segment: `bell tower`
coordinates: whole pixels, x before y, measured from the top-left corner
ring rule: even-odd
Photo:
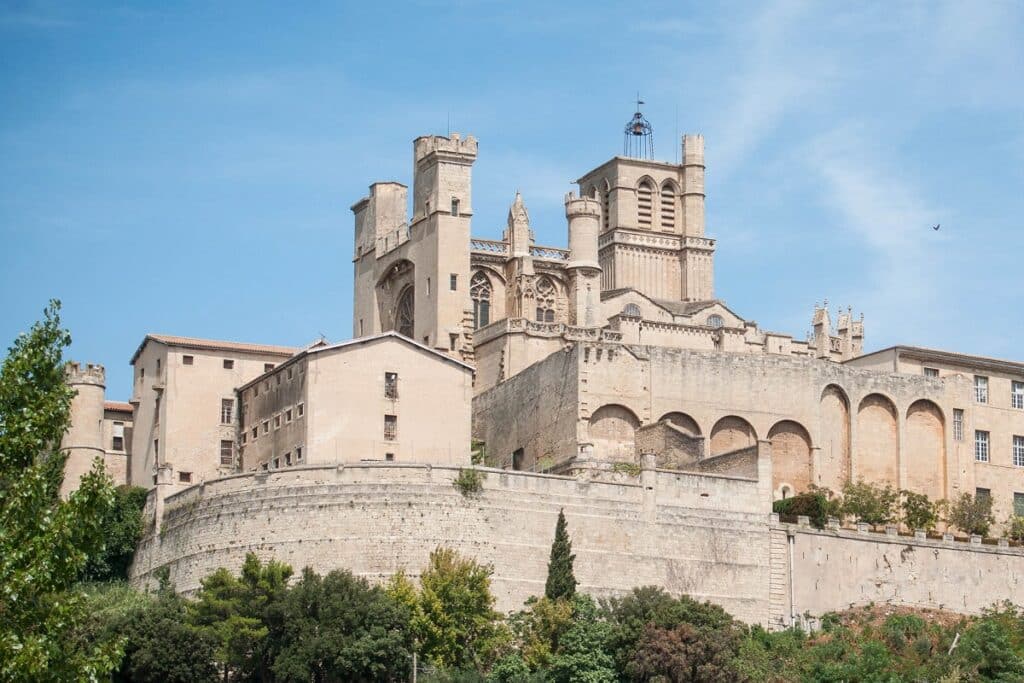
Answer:
[[[624,155],[614,157],[578,179],[580,196],[596,200],[600,207],[599,265],[602,291],[631,288],[651,298],[670,301],[706,301],[714,298],[714,262],[715,240],[705,237],[704,142],[702,135],[686,134],[682,141],[682,164],[653,160],[653,128],[640,111],[638,97],[637,110],[624,130]]]

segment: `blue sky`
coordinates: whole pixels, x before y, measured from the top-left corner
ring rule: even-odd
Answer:
[[[302,12],[260,3],[0,3],[0,341],[5,345],[37,318],[49,297],[60,297],[74,340],[71,356],[108,366],[108,397],[128,398],[131,354],[147,331],[297,345],[323,334],[334,340],[351,336],[352,220],[349,208],[375,179],[411,180],[411,140],[421,134],[458,131],[479,137],[480,155],[474,170],[474,235],[497,238],[516,189],[522,190],[539,242],[564,246],[563,196],[573,179],[622,150],[621,133],[638,90],[655,130],[656,157],[675,160],[675,132],[702,132],[707,142],[707,234],[718,239],[716,295],[765,328],[804,336],[816,300],[864,312],[868,349],[901,342],[1022,360],[1024,229],[1024,4],[1009,2],[885,3],[565,3],[537,2],[302,3]]]

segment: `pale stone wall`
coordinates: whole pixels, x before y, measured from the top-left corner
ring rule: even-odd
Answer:
[[[598,596],[622,593],[640,585],[657,584],[676,594],[683,593],[718,603],[747,622],[768,622],[768,490],[753,480],[645,470],[637,484],[612,484],[528,473],[487,470],[482,494],[466,498],[452,484],[458,468],[366,463],[339,467],[308,467],[233,476],[191,488],[168,498],[161,532],[142,539],[131,573],[134,585],[153,585],[155,569],[167,564],[178,591],[195,592],[201,579],[222,565],[237,572],[247,552],[284,561],[299,569],[308,565],[320,572],[342,567],[373,580],[382,580],[402,568],[416,577],[434,548],[445,545],[494,566],[493,589],[501,611],[520,608],[527,597],[542,594],[558,509],[565,511],[576,557],[575,572],[582,591]]]
[[[1011,390],[1013,381],[1024,382],[1024,368],[1022,364],[898,346],[846,362],[850,366],[871,368],[893,375],[923,377],[925,367],[937,370],[939,378],[926,380],[951,387],[959,387],[959,391],[949,389],[952,400],[932,406],[916,404],[908,415],[907,432],[904,439],[908,456],[908,480],[934,497],[954,497],[964,492],[974,494],[977,488],[989,489],[994,500],[993,510],[998,523],[1003,523],[1012,512],[1015,493],[1024,498],[1024,467],[1014,465],[1012,455],[1013,436],[1024,436],[1024,409],[1012,407]],[[975,433],[979,430],[989,432],[989,461],[980,463],[975,457]],[[955,409],[963,411],[962,439],[950,438],[940,445],[936,436],[940,429],[951,435]],[[975,375],[988,378],[988,402],[977,402],[974,393]],[[929,454],[943,452],[951,465],[945,472],[929,466]]]
[[[64,476],[60,493],[65,498],[78,487],[81,477],[89,472],[96,457],[106,460],[103,440],[105,369],[100,365],[89,364],[84,367],[77,363],[71,363],[65,368],[68,385],[76,392],[70,406],[68,430],[62,438],[61,447],[67,454]]]
[[[548,466],[567,461],[578,454],[576,427],[578,409],[577,373],[579,348],[574,346],[552,354],[543,362],[532,365],[512,378],[475,397],[472,404],[472,432],[474,438],[486,443],[489,462],[501,467],[512,467],[512,453],[522,448],[524,469],[535,469],[540,461]]]
[[[779,571],[773,566],[773,594],[784,603],[789,597],[788,533],[793,537],[794,594],[793,612],[798,615],[809,613],[816,617],[828,612],[871,603],[903,605],[975,614],[992,605],[1008,600],[1018,605],[1024,603],[1024,549],[842,530],[819,530],[793,525],[778,525],[773,528],[772,561],[782,563]],[[788,614],[789,605],[780,611]]]

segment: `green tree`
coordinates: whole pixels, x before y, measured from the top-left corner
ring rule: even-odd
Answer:
[[[890,485],[881,486],[860,480],[855,483],[849,481],[844,485],[842,510],[844,514],[853,517],[856,521],[863,522],[876,526],[889,523],[895,520],[895,509],[898,498],[898,492]]]
[[[527,604],[527,608],[509,616],[508,622],[515,637],[516,645],[523,660],[530,670],[537,671],[549,666],[554,655],[558,650],[560,638],[573,623],[573,603],[568,600],[552,600],[545,597],[538,599],[531,599]]]
[[[142,511],[146,500],[147,492],[146,488],[135,486],[120,486],[115,489],[114,503],[109,513],[102,521],[102,533],[104,540],[104,546],[101,553],[90,556],[83,571],[83,579],[87,581],[105,581],[126,580],[136,547],[142,534],[143,524]]]
[[[942,507],[942,502],[932,502],[927,495],[905,490],[901,492],[901,498],[900,507],[902,512],[901,521],[909,528],[915,530],[920,529],[929,530],[933,529],[939,520],[939,512]]]
[[[462,669],[471,666],[482,668],[497,654],[498,641],[505,637],[505,630],[498,620],[499,615],[493,610],[494,600],[490,587],[491,567],[461,556],[450,548],[439,547],[431,553],[428,566],[420,575],[420,590],[410,595],[410,582],[402,577],[393,581],[388,591],[397,599],[403,600],[412,607],[412,625],[421,656],[435,665],[444,668]]]
[[[233,671],[242,676],[266,675],[273,655],[267,651],[268,622],[274,619],[271,612],[284,597],[287,581],[292,573],[291,566],[271,560],[265,566],[253,552],[246,555],[239,578],[222,568],[202,580],[197,599],[189,608],[191,622],[206,633],[217,646],[216,657],[225,680]]]
[[[277,641],[277,652],[272,671],[281,681],[312,681],[319,683],[330,681],[373,681],[404,680],[409,674],[412,651],[409,608],[380,587],[371,587],[365,579],[355,577],[348,571],[332,571],[322,578],[307,567],[300,579],[288,592],[283,604],[279,625],[271,630],[271,639]]]
[[[573,564],[575,557],[571,551],[571,542],[567,530],[567,525],[563,510],[560,509],[556,525],[555,536],[551,549],[545,591],[545,595],[549,600],[570,599],[575,593],[577,583],[573,570]]]
[[[218,674],[215,664],[217,643],[209,633],[190,624],[187,602],[165,586],[155,598],[142,608],[134,609],[124,620],[113,622],[112,627],[126,639],[124,658],[113,679],[120,683],[166,683],[217,682]]]
[[[59,302],[53,300],[44,312],[44,319],[14,341],[0,369],[0,680],[69,680],[101,678],[114,668],[119,657],[118,639],[77,643],[72,634],[85,617],[82,592],[70,590],[88,560],[99,553],[103,543],[102,522],[113,505],[113,487],[98,458],[68,501],[61,500],[59,493],[66,457],[58,448],[68,425],[73,390],[66,385],[62,352],[70,343],[70,333],[60,325]]]
[[[950,524],[968,534],[986,535],[995,520],[992,510],[993,500],[990,495],[974,496],[968,493],[964,493],[950,505],[948,519]]]
[[[619,680],[615,668],[615,661],[609,649],[613,635],[612,626],[603,619],[600,611],[589,596],[577,594],[572,600],[573,610],[573,623],[560,637],[558,651],[553,658],[548,674],[549,679],[554,683],[613,683]]]

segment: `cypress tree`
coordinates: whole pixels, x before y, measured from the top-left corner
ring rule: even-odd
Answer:
[[[571,541],[567,532],[567,526],[563,510],[560,510],[556,526],[555,537],[552,545],[545,590],[545,594],[548,599],[554,600],[573,597],[577,583],[573,571],[573,564],[575,557],[571,552]]]

